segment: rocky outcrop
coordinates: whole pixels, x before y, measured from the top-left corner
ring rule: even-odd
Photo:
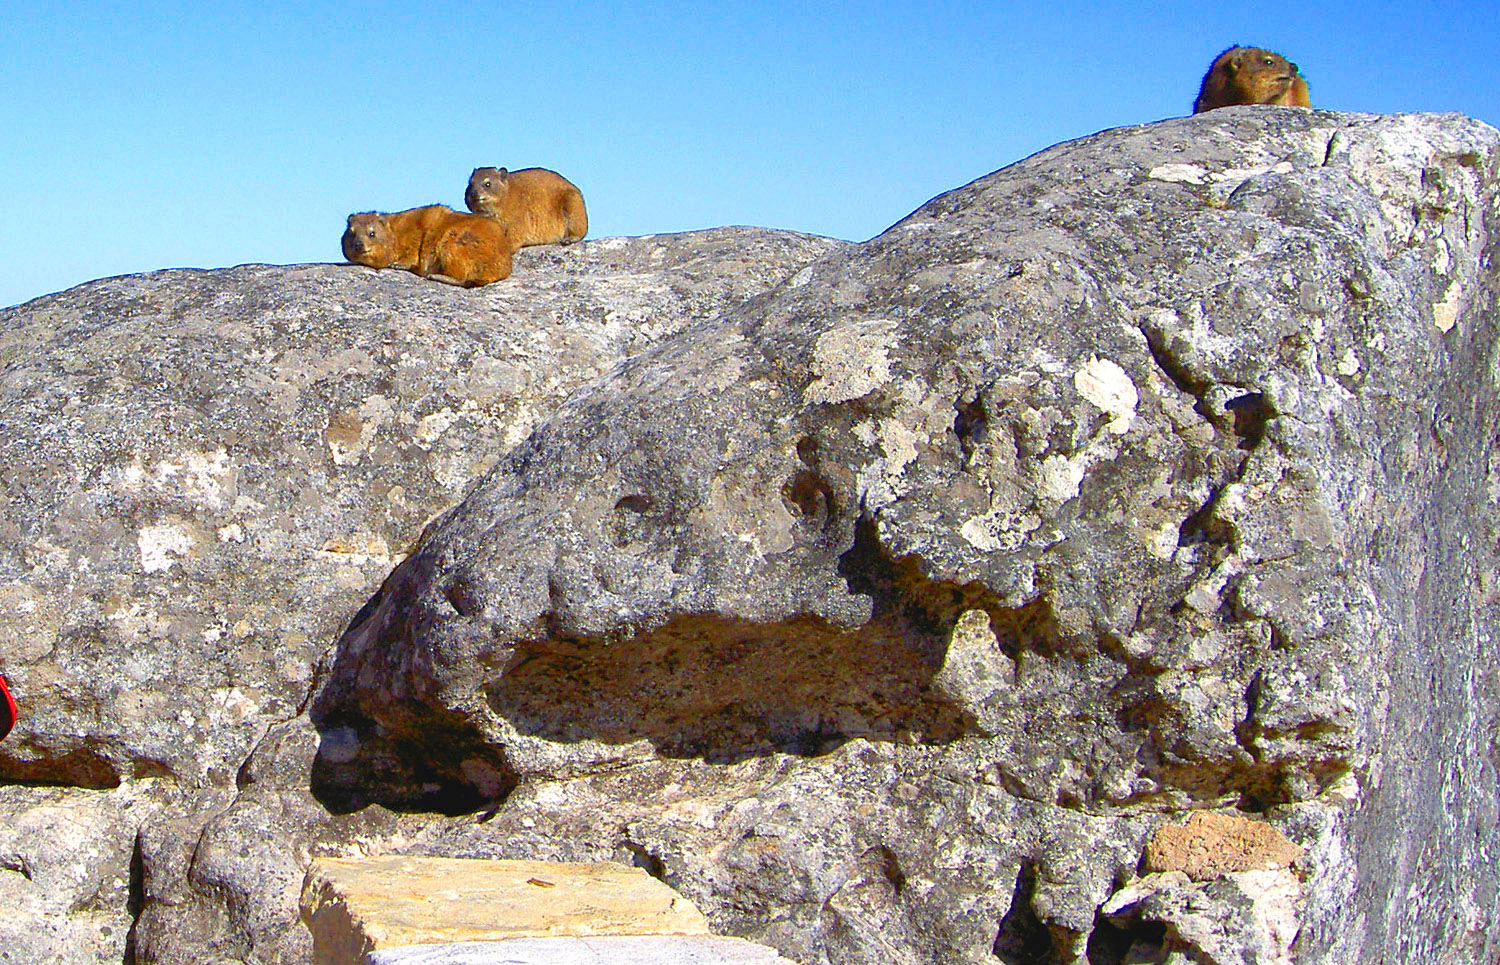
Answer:
[[[54,807],[88,815],[85,859],[66,844],[33,834],[0,855],[0,867],[30,869],[0,884],[24,892],[11,907],[65,915],[56,929],[22,915],[2,922],[35,950],[41,933],[100,933],[101,961],[118,961],[146,883],[166,876],[133,853],[162,839],[192,849],[206,818],[232,800],[247,757],[274,724],[298,716],[312,693],[317,662],[394,563],[417,541],[426,520],[458,501],[469,484],[569,394],[653,341],[718,315],[843,243],[782,232],[727,228],[681,235],[608,239],[520,253],[514,280],[469,293],[408,275],[339,265],[166,272],[104,280],[0,313],[0,421],[4,427],[4,520],[0,528],[0,663],[21,702],[22,720],[0,751],[0,828],[53,822]],[[62,796],[34,785],[68,786],[94,792]],[[83,860],[96,872],[88,882],[70,879]],[[68,937],[57,948],[88,946]],[[81,951],[63,961],[94,961]]]
[[[596,241],[572,251],[525,256],[516,282],[475,293],[442,289],[396,273],[337,266],[163,272],[101,281],[0,315],[7,513],[0,539],[0,573],[7,666],[25,697],[26,722],[0,750],[0,778],[105,788],[131,777],[168,776],[188,784],[227,785],[268,722],[293,716],[308,696],[314,662],[372,586],[415,541],[425,520],[456,502],[469,484],[573,390],[653,341],[730,307],[839,243],[786,234],[724,230],[683,236]]]
[[[27,470],[6,476],[13,506],[3,565],[24,652],[6,672],[49,701],[0,748],[0,776],[33,783],[54,772],[95,791],[0,788],[12,816],[85,794],[134,844],[96,899],[38,908],[36,920],[87,930],[85,907],[130,922],[137,961],[277,962],[307,954],[295,893],[314,854],[387,853],[635,863],[691,898],[717,932],[756,939],[798,962],[1484,962],[1496,954],[1500,678],[1497,674],[1500,375],[1494,258],[1500,167],[1495,130],[1463,118],[1234,108],[1067,143],[938,198],[865,245],[726,230],[720,250],[686,265],[674,242],[607,240],[518,262],[516,282],[465,293],[350,268],[244,269],[199,278],[226,302],[184,290],[170,311],[107,293],[150,290],[162,276],[111,282],[9,312],[4,336],[30,331],[0,384],[33,407],[5,415]],[[1148,842],[1195,811],[1223,812],[1276,829],[1297,859],[1192,875],[1143,863]],[[633,275],[601,262],[624,250],[665,252]],[[676,323],[620,305],[698,300]],[[242,332],[228,366],[194,332]],[[103,358],[134,363],[121,387]],[[136,407],[112,420],[98,398]]]

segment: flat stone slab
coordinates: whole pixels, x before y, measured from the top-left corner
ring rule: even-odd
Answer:
[[[713,936],[608,936],[604,937],[516,939],[493,942],[466,942],[443,945],[418,945],[379,951],[368,956],[362,965],[641,965],[796,965],[772,949],[742,939]]]
[[[409,946],[496,942],[504,939],[613,936],[710,936],[705,918],[688,900],[639,869],[612,862],[576,863],[387,856],[355,859],[317,859],[304,878],[300,912],[313,935],[315,965],[358,965],[370,955]]]
[[[1145,867],[1150,872],[1182,871],[1194,880],[1207,881],[1230,873],[1289,867],[1304,854],[1304,849],[1291,842],[1278,830],[1266,822],[1237,815],[1208,812],[1194,812],[1184,826],[1165,825],[1157,829],[1145,848]]]

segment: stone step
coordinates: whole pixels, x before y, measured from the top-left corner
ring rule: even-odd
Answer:
[[[583,963],[648,962],[652,965],[771,965],[786,962],[773,951],[749,942],[710,935],[706,920],[691,902],[641,870],[613,862],[577,863],[397,856],[367,858],[326,858],[315,860],[304,881],[300,911],[313,936],[314,965],[484,965],[488,963]]]
[[[374,953],[365,959],[363,965],[795,965],[772,949],[741,939],[716,936],[602,936],[592,937],[546,938],[408,946]]]

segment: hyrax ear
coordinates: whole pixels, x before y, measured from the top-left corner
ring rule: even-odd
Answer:
[[[497,172],[498,179],[504,180],[508,178],[508,169],[504,167],[500,167]]]

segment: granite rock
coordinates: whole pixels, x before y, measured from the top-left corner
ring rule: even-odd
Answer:
[[[1295,932],[1302,961],[1424,961],[1493,946],[1486,923],[1496,911],[1496,643],[1497,357],[1495,301],[1496,131],[1455,117],[1368,116],[1249,108],[1107,132],[1058,147],[935,199],[874,240],[815,261],[768,295],[635,356],[615,375],[570,398],[496,466],[393,574],[350,627],[311,712],[327,748],[314,765],[313,787],[329,805],[515,810],[536,786],[620,788],[619,771],[680,785],[700,770],[733,790],[720,808],[641,810],[617,834],[651,857],[716,923],[806,961],[1085,960],[1101,902],[1134,873],[1156,816],[1212,807],[1255,815],[1307,850],[1310,885]],[[552,812],[562,827],[607,805],[584,797]],[[610,834],[580,827],[561,853],[605,845]]]
[[[784,232],[744,228],[596,241],[519,253],[515,278],[477,291],[460,291],[401,272],[328,265],[167,271],[98,281],[0,312],[0,498],[0,663],[21,706],[20,722],[0,748],[0,828],[30,828],[50,819],[54,791],[35,801],[28,785],[78,788],[64,807],[90,818],[76,827],[86,848],[39,857],[55,844],[38,832],[19,844],[0,881],[16,888],[18,961],[95,961],[119,961],[133,917],[188,903],[177,917],[188,959],[222,945],[227,960],[295,925],[295,891],[307,862],[265,843],[291,835],[295,820],[245,807],[222,814],[247,779],[246,758],[281,722],[297,718],[313,691],[321,657],[390,568],[418,541],[425,522],[459,500],[470,483],[565,397],[660,337],[689,328],[764,290],[842,242]],[[95,874],[97,897],[40,885],[29,870],[60,855]],[[230,903],[205,911],[184,897],[200,886]],[[258,827],[256,846],[212,842]],[[72,917],[34,929],[29,910]]]
[[[137,963],[291,963],[308,959],[297,888],[316,856],[423,855],[632,863],[689,897],[716,933],[752,939],[799,963],[1124,962],[1133,949],[1230,961],[1369,962],[1488,961],[1496,956],[1500,701],[1500,471],[1495,244],[1500,176],[1496,131],[1463,117],[1230,108],[1071,141],[948,193],[861,246],[737,228],[678,239],[610,239],[519,258],[515,283],[460,293],[407,275],[331,266],[174,273],[102,282],[0,314],[7,521],[0,526],[0,631],[23,722],[0,748],[1,817],[18,827],[62,798],[98,828],[99,855],[69,838],[65,892],[23,898],[41,961],[109,961],[119,922]],[[1141,885],[1146,842],[1198,810],[1254,817],[1305,851],[1293,868]],[[8,842],[18,876],[51,839],[41,830]]]

